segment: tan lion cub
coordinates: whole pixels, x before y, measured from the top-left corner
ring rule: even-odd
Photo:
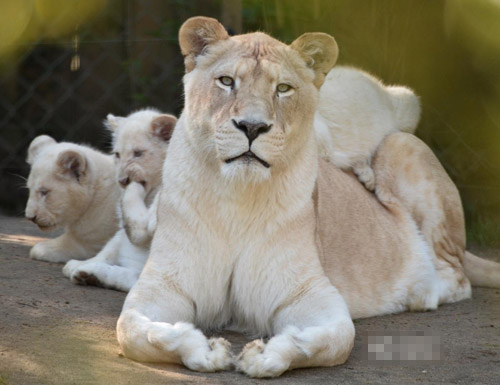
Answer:
[[[318,141],[319,155],[342,169],[352,169],[368,190],[373,191],[375,186],[375,178],[371,165],[371,160],[377,148],[385,136],[398,131],[414,133],[419,121],[421,108],[418,97],[408,88],[401,86],[386,86],[373,76],[361,70],[348,67],[335,67],[328,74],[320,91],[319,101],[314,123]]]
[[[93,285],[125,291],[130,290],[141,272],[148,255],[151,237],[156,225],[156,202],[157,192],[161,183],[161,171],[170,138],[177,120],[174,116],[161,113],[153,108],[135,112],[126,117],[117,117],[109,114],[104,124],[113,133],[113,152],[115,156],[116,179],[124,189],[119,207],[122,218],[122,227],[95,257],[85,261],[70,260],[63,269],[63,273],[75,283]]]
[[[65,262],[71,259],[86,259],[96,254],[117,230],[119,221],[116,206],[120,193],[114,177],[114,166],[112,157],[86,146],[63,142],[59,143],[49,136],[43,135],[35,138],[31,143],[28,150],[27,162],[32,166],[28,179],[29,197],[25,211],[26,217],[35,223],[41,230],[50,231],[59,227],[64,227],[64,233],[59,237],[36,244],[30,251],[31,258],[53,262]]]

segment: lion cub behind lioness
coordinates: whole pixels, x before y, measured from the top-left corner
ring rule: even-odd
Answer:
[[[147,259],[152,234],[156,225],[157,192],[161,183],[161,172],[169,141],[177,120],[174,116],[160,113],[152,108],[135,112],[126,117],[116,117],[110,114],[105,122],[106,127],[113,133],[113,149],[115,158],[116,178],[124,189],[119,205],[122,221],[121,228],[96,257],[83,261],[70,260],[63,269],[63,274],[78,284],[95,285],[124,291],[128,291],[136,281]]]
[[[352,169],[368,190],[373,191],[375,184],[375,178],[371,165],[371,159],[377,148],[385,136],[398,131],[414,133],[419,121],[421,108],[418,97],[408,88],[401,86],[386,86],[376,78],[361,70],[348,67],[335,67],[328,74],[323,85],[320,90],[320,96],[314,123],[319,149],[320,156],[327,159],[337,166],[343,169]]]
[[[96,254],[118,229],[118,217],[115,203],[119,198],[119,189],[114,179],[113,158],[89,147],[66,142],[58,143],[50,136],[42,135],[35,138],[29,146],[27,160],[31,167],[27,183],[29,190],[29,197],[25,211],[26,217],[35,223],[41,230],[48,231],[64,226],[64,233],[59,237],[36,244],[30,252],[31,258],[53,262],[65,262],[72,258],[77,259],[86,259]]]

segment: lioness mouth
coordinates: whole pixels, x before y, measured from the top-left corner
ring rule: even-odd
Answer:
[[[257,156],[251,151],[247,151],[247,152],[241,154],[235,157],[225,160],[225,163],[230,163],[240,158],[245,159],[249,161],[253,159],[257,160],[260,163],[265,167],[268,168],[270,167],[270,164],[265,161]]]

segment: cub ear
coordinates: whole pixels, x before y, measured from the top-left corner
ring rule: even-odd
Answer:
[[[185,59],[185,64],[186,72],[189,72],[193,70],[195,66],[195,60],[198,55],[203,54],[204,49],[209,45],[220,40],[225,40],[230,37],[224,27],[216,19],[205,17],[194,17],[185,21],[179,31],[179,42],[181,49],[181,51]]]
[[[174,116],[165,114],[159,116],[152,120],[151,124],[150,129],[153,135],[165,141],[169,141],[172,135],[174,129],[178,119]]]
[[[48,145],[57,143],[53,138],[47,135],[40,135],[33,139],[29,146],[26,160],[28,164],[32,165],[35,158],[39,153],[42,148]]]
[[[108,130],[112,132],[116,132],[120,125],[126,118],[117,116],[115,116],[112,114],[108,114],[105,120],[103,121],[104,125]]]
[[[315,76],[314,83],[317,88],[321,87],[328,72],[332,69],[336,62],[338,57],[338,45],[333,37],[324,33],[305,33],[295,40],[290,46],[290,47],[298,52],[303,58],[308,66],[315,71]]]
[[[76,178],[77,181],[79,181],[81,176],[84,175],[87,169],[87,161],[85,156],[81,153],[77,151],[73,150],[67,150],[60,153],[57,159],[57,166],[59,167],[60,171],[63,176]]]

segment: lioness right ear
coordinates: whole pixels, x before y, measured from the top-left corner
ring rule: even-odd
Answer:
[[[87,161],[84,155],[74,150],[67,150],[60,153],[57,159],[57,164],[60,170],[62,175],[66,177],[74,177],[78,181],[80,181],[80,177],[85,174],[87,167]]]
[[[112,114],[108,114],[106,118],[103,122],[105,127],[110,131],[112,132],[116,132],[121,122],[127,118],[115,116]]]
[[[306,33],[302,35],[293,42],[290,47],[298,52],[305,61],[307,66],[313,69],[315,73],[314,85],[319,89],[323,83],[328,72],[332,69],[336,62],[338,57],[338,46],[334,38],[328,34],[316,32],[318,33]]]
[[[209,45],[220,40],[225,40],[230,37],[224,27],[216,19],[205,17],[194,17],[185,21],[179,31],[179,42],[183,56],[184,56],[186,72],[189,72],[193,70],[195,66],[195,60],[198,55],[202,54],[205,48]]]
[[[32,165],[35,158],[42,148],[48,145],[57,143],[53,138],[47,135],[40,135],[33,139],[29,146],[26,160],[28,164]]]
[[[151,124],[150,129],[154,136],[158,137],[165,141],[169,141],[172,135],[174,129],[177,122],[177,118],[172,115],[165,114],[159,116],[152,120]]]

